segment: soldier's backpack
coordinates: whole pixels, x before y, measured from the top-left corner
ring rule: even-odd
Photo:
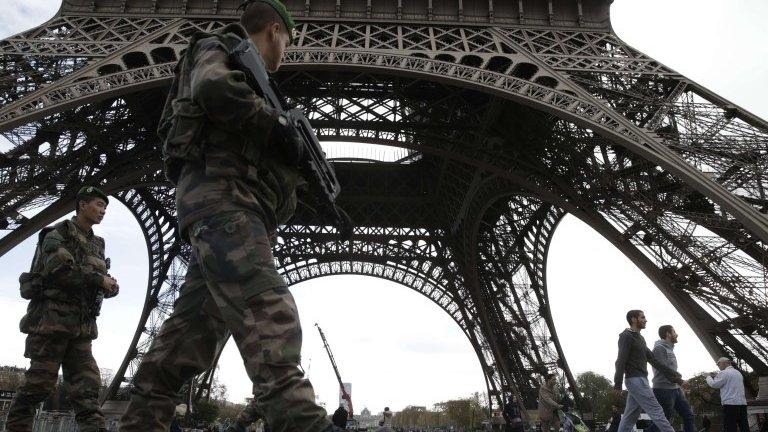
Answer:
[[[184,54],[178,62],[174,71],[175,76],[166,100],[158,127],[157,133],[162,143],[163,167],[166,178],[176,186],[184,163],[201,161],[203,156],[202,137],[205,121],[205,111],[191,99],[190,68],[188,57]]]
[[[156,133],[162,142],[163,169],[165,176],[172,184],[177,185],[184,164],[188,162],[201,163],[203,159],[204,146],[203,137],[206,132],[206,113],[201,106],[192,100],[191,75],[192,61],[185,52],[178,61],[174,70],[174,79],[164,105]],[[198,32],[192,35],[187,50],[192,50],[198,40],[210,37],[217,37],[229,54],[241,41],[218,33],[210,33]],[[243,156],[247,158],[251,157],[244,151]]]
[[[43,280],[44,276],[42,272],[44,267],[44,262],[42,262],[43,248],[43,242],[47,234],[56,229],[56,225],[42,228],[38,235],[38,239],[30,270],[21,274],[19,278],[20,288],[20,294],[22,298],[29,300],[38,299],[42,297],[43,285]],[[63,236],[68,234],[65,231],[61,231]]]

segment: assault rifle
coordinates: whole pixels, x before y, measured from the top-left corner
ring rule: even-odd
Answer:
[[[318,139],[311,126],[309,121],[301,110],[289,106],[284,98],[280,93],[276,84],[268,74],[264,61],[255,45],[250,39],[246,38],[238,44],[230,56],[235,68],[245,73],[247,81],[256,92],[262,95],[266,102],[284,116],[292,126],[296,128],[304,143],[303,159],[300,163],[300,169],[302,174],[309,183],[320,214],[330,218],[329,222],[335,226],[343,236],[347,237],[351,235],[352,225],[351,221],[344,211],[336,205],[336,199],[341,189],[334,170],[327,160]]]
[[[98,288],[87,294],[86,301],[86,317],[89,319],[96,320],[100,313],[105,295],[104,289],[100,285]],[[106,257],[105,262],[107,271],[109,271],[111,264],[111,259]],[[105,275],[111,277],[109,273]]]

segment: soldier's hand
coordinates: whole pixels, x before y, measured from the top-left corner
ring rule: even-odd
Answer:
[[[116,280],[110,276],[106,275],[108,276],[103,276],[102,283],[102,287],[106,294],[110,295],[115,294],[119,291],[119,286]]]
[[[275,149],[283,161],[290,165],[295,165],[299,163],[303,157],[304,153],[304,143],[297,129],[291,122],[289,118],[282,113],[278,119],[278,123],[276,126],[277,137],[276,144],[279,148]]]

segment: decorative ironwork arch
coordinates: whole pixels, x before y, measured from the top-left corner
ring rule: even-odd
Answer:
[[[471,314],[462,303],[451,298],[451,294],[448,289],[439,287],[428,277],[412,269],[399,267],[389,263],[354,261],[332,261],[328,262],[317,262],[301,266],[288,271],[282,272],[291,285],[322,277],[337,275],[358,275],[374,277],[400,284],[415,291],[428,299],[448,314],[462,331],[476,354],[482,370],[488,394],[501,394],[501,389],[498,380],[493,378],[493,370],[488,361],[491,357],[482,333],[478,332],[476,327],[468,320]]]

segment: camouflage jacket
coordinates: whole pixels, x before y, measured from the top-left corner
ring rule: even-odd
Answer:
[[[270,231],[288,220],[293,214],[297,202],[296,188],[304,182],[296,168],[285,165],[276,156],[275,139],[270,135],[277,120],[273,110],[247,84],[243,73],[230,68],[228,47],[248,36],[240,24],[229,24],[214,34],[199,33],[193,36],[179,67],[180,73],[188,81],[191,94],[189,99],[176,97],[164,112],[159,131],[162,140],[177,137],[198,137],[202,142],[202,155],[197,163],[193,158],[183,165],[177,183],[176,199],[180,226],[183,233],[197,220],[226,211],[244,210],[257,213]]]
[[[94,339],[98,336],[96,317],[93,308],[102,287],[103,275],[107,274],[108,268],[104,253],[105,241],[91,231],[85,231],[73,219],[59,222],[43,239],[39,266],[43,280],[41,296],[30,301],[26,315],[20,321],[20,331],[28,334],[51,335],[70,337],[88,337]]]

